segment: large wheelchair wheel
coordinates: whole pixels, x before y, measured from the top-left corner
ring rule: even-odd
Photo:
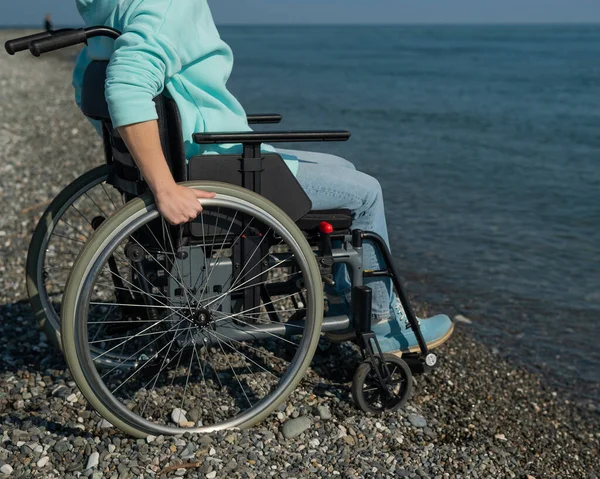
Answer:
[[[194,222],[180,227],[169,226],[160,216],[150,195],[135,199],[104,223],[91,237],[75,263],[65,291],[61,324],[64,355],[75,381],[92,406],[112,424],[137,437],[249,427],[265,418],[293,391],[310,364],[319,340],[323,313],[323,293],[320,273],[314,253],[300,230],[284,212],[264,198],[246,189],[217,182],[190,182],[185,185],[218,193],[214,199],[201,200],[204,210]],[[102,367],[92,351],[99,345],[103,351],[136,363],[136,367]]]
[[[57,347],[61,348],[60,333],[60,311],[64,289],[70,269],[86,240],[93,232],[95,226],[124,204],[118,192],[106,183],[109,172],[109,165],[102,165],[91,170],[76,179],[60,192],[44,212],[35,229],[29,246],[26,265],[27,287],[31,305],[38,324],[52,343]]]

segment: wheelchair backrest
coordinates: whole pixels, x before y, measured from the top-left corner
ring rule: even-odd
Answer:
[[[103,125],[105,149],[108,161],[114,161],[114,171],[109,180],[115,186],[127,193],[134,195],[139,195],[145,190],[145,186],[137,169],[134,161],[117,131],[112,125],[104,91],[108,61],[93,61],[88,66],[84,74],[82,89],[81,108],[84,115],[92,119],[100,121]],[[178,182],[187,180],[187,169],[179,111],[175,102],[163,93],[154,99],[157,111],[159,132],[162,148],[174,178]]]

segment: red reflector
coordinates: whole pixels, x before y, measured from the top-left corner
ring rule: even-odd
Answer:
[[[320,223],[319,228],[320,232],[324,234],[331,234],[333,231],[333,226],[329,223],[324,221]]]

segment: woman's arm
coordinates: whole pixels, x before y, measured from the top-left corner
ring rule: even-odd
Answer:
[[[180,224],[194,219],[202,209],[197,198],[211,198],[213,194],[176,185],[169,169],[161,147],[157,121],[157,113],[153,99],[163,91],[167,79],[182,69],[179,54],[167,37],[159,31],[172,3],[161,0],[149,0],[139,4],[131,14],[122,34],[115,42],[115,49],[108,66],[105,93],[113,125],[117,128],[155,197],[159,211],[167,221],[173,224]]]
[[[196,218],[202,209],[198,198],[212,198],[216,194],[181,186],[176,184],[170,171],[163,153],[160,141],[157,120],[144,122],[123,126],[118,128],[119,133],[126,144],[144,178],[154,195],[159,211],[168,222],[175,225],[185,223]]]

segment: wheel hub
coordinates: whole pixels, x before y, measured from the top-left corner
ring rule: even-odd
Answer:
[[[212,313],[208,309],[202,308],[199,309],[193,314],[192,321],[195,325],[201,328],[206,328],[213,320]]]

